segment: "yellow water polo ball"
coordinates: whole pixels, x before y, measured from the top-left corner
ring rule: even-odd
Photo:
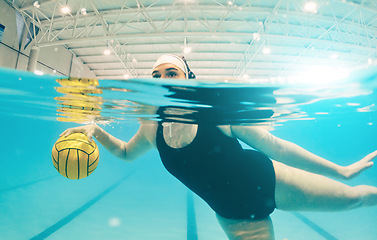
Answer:
[[[54,166],[59,173],[63,176],[70,179],[81,179],[86,177],[90,175],[96,168],[98,164],[99,158],[99,151],[97,146],[93,139],[91,142],[90,142],[87,136],[82,133],[74,133],[66,137],[62,137],[57,140],[52,149],[52,161]]]

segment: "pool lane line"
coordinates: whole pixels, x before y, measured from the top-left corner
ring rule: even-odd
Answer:
[[[305,224],[320,235],[325,239],[328,240],[339,240],[327,231],[303,215],[297,212],[291,212],[291,213]]]
[[[15,189],[21,188],[35,184],[41,182],[46,181],[59,176],[60,175],[55,175],[53,176],[52,176],[29,182],[18,185],[8,188],[4,189],[0,189],[0,194],[10,191],[17,190]]]
[[[187,210],[187,240],[198,240],[197,228],[195,210],[194,201],[193,197],[193,193],[189,190],[187,192],[186,202]]]
[[[102,192],[92,199],[62,219],[46,229],[30,239],[31,240],[38,240],[47,238],[49,236],[64,226],[77,217],[82,213],[88,209],[97,202],[113,190],[118,186],[125,180],[130,177],[133,173],[134,172],[130,172]]]

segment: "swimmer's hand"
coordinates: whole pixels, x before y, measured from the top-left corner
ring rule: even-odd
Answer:
[[[94,123],[90,124],[66,129],[61,135],[60,133],[60,137],[66,137],[74,133],[82,133],[86,135],[88,137],[89,141],[92,141],[93,136],[97,136],[95,134],[95,132],[98,128],[98,126]]]
[[[348,166],[344,167],[344,171],[342,175],[343,175],[345,179],[351,179],[357,176],[364,171],[372,167],[374,164],[373,160],[377,157],[377,151],[374,151],[359,161],[352,164]]]

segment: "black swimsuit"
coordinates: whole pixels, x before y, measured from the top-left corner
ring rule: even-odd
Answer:
[[[209,204],[212,209],[222,217],[234,219],[261,219],[266,217],[274,211],[275,207],[275,201],[274,197],[275,187],[275,174],[272,162],[268,157],[257,151],[243,149],[237,139],[226,136],[219,128],[212,124],[199,123],[196,136],[190,144],[182,148],[172,148],[166,144],[163,134],[163,128],[162,123],[165,121],[160,121],[158,125],[156,137],[157,148],[165,168],[174,176]]]

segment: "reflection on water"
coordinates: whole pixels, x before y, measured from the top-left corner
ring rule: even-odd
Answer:
[[[64,78],[55,80],[62,86],[60,87],[56,87],[56,91],[65,95],[54,98],[60,106],[57,110],[58,114],[57,121],[73,122],[77,122],[81,123],[93,121],[96,117],[97,118],[101,116],[101,106],[103,102],[102,97],[92,95],[95,94],[101,94],[102,90],[97,87],[99,84],[97,79],[73,78]]]
[[[81,122],[94,121],[100,122],[119,121],[141,118],[145,119],[158,120],[159,116],[156,112],[158,108],[162,108],[165,118],[172,121],[191,122],[209,121],[216,124],[257,124],[272,123],[277,124],[290,120],[302,120],[332,117],[337,113],[347,114],[376,112],[376,106],[371,97],[375,92],[368,85],[350,81],[339,85],[292,85],[260,84],[219,82],[158,79],[130,79],[128,80],[99,80],[98,85],[91,85],[90,90],[86,90],[85,94],[80,92],[81,87],[75,90],[77,92],[56,99],[64,100],[62,104],[72,113],[71,107],[75,105],[75,115],[79,111],[82,117]],[[324,100],[332,104],[320,109],[311,109],[311,105]],[[79,120],[71,117],[64,121]],[[70,86],[66,86],[70,88],[78,88]]]
[[[104,80],[77,78],[64,78],[53,76],[38,76],[24,72],[2,69],[0,73],[6,81],[1,81],[0,92],[0,99],[4,104],[0,107],[3,114],[11,113],[21,116],[50,120],[54,120],[83,123],[92,122],[102,123],[139,120],[143,119],[158,120],[157,109],[162,107],[166,117],[172,121],[195,122],[206,120],[218,124],[280,124],[286,121],[297,120],[308,120],[351,116],[355,114],[375,114],[377,109],[375,99],[377,86],[376,69],[368,71],[340,82],[324,85],[323,83],[301,84],[252,83],[239,80],[219,82],[195,80],[148,79]]]

